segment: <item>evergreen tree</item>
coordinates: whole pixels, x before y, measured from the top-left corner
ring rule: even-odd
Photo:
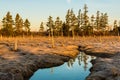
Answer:
[[[81,33],[81,28],[83,21],[81,10],[81,8],[78,12],[77,21],[78,19],[78,25],[75,32],[77,32],[77,35]]]
[[[20,33],[23,32],[24,23],[22,18],[20,18],[19,23],[19,29]],[[30,26],[30,22],[29,25],[27,26]],[[30,27],[29,30],[30,32]]]
[[[81,25],[80,28],[81,35],[84,35],[84,22],[83,13],[81,13],[80,24]]]
[[[71,21],[71,17],[70,8],[67,12],[66,17],[65,15],[66,21],[66,25],[65,23],[64,28],[67,30],[62,29],[65,31],[68,31],[64,33],[66,34],[64,35],[69,36],[70,35],[69,32],[70,25]]]
[[[77,18],[78,20],[78,25],[80,29],[81,26],[81,9],[80,11],[79,9]]]
[[[23,30],[23,20],[18,13],[15,18],[15,30],[19,35]]]
[[[49,16],[47,24],[49,35],[52,34],[52,33],[54,29],[54,23],[51,16]],[[51,31],[52,31],[52,32],[51,33]]]
[[[30,23],[28,19],[26,19],[24,23],[25,32],[29,33],[30,31]]]
[[[97,31],[99,31],[100,23],[100,13],[101,12],[97,11],[96,19],[96,23],[95,21]]]
[[[89,17],[87,14],[88,12],[88,8],[86,4],[85,3],[84,7],[83,20],[83,24],[82,29],[84,33],[82,34],[89,35],[90,35],[93,28],[90,26]]]
[[[48,28],[49,33],[49,37],[51,32],[51,34],[52,38],[51,36],[52,40],[52,48],[55,47],[54,42],[54,37],[53,33],[54,27],[53,21],[51,16],[49,16],[48,20],[47,25],[49,29]]]
[[[108,24],[108,16],[106,12],[104,15],[104,27],[106,28]]]
[[[74,40],[75,31],[78,26],[78,20],[74,13],[72,9],[70,10],[68,10],[66,17],[66,24],[70,32],[71,30],[73,38]],[[69,33],[69,32],[68,31],[68,33]]]
[[[94,29],[95,19],[94,15],[93,14],[91,17],[91,25]]]
[[[114,20],[114,31],[115,35],[118,35],[119,37],[119,33],[117,21],[118,20]]]
[[[71,10],[71,17],[70,15],[71,19],[70,24],[70,29],[68,30],[72,31],[72,34],[74,40],[75,34],[75,29],[77,32],[78,27],[79,28],[78,24],[78,20],[74,13],[72,9]]]
[[[10,13],[9,11],[3,19],[2,22],[3,26],[2,30],[1,30],[3,35],[9,36],[13,36],[14,35],[13,26],[14,22],[12,18],[12,15]]]
[[[105,28],[104,23],[104,16],[102,12],[100,17],[99,24],[99,29],[100,31],[104,30],[104,26]]]
[[[39,32],[43,32],[44,30],[43,22],[41,22]]]
[[[89,22],[88,18],[89,20],[89,18],[87,14],[88,12],[87,8],[88,9],[87,5],[85,3],[84,7],[84,11],[83,16],[84,21],[83,24],[84,22],[84,27],[87,27]]]
[[[59,17],[57,17],[55,23],[55,32],[59,37],[59,34],[63,35],[62,24],[62,22]],[[60,32],[61,32],[61,33],[60,34]]]
[[[105,36],[105,32],[108,30],[106,30],[108,23],[108,18],[107,13],[103,14],[105,13],[101,13],[100,17],[99,15],[99,21],[97,18],[97,20],[99,24],[97,25],[99,25],[99,29],[98,29],[100,33],[104,34]]]

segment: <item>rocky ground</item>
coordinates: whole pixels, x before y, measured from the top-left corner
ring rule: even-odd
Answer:
[[[54,38],[55,46],[53,49],[51,43],[51,38],[45,37],[29,37],[21,38],[23,37],[15,38],[0,38],[0,80],[28,80],[28,79],[36,70],[40,68],[44,68],[61,65],[62,64],[67,61],[71,58],[75,57],[79,52],[78,49],[85,52],[86,54],[98,56],[98,57],[96,60],[92,61],[93,65],[93,66],[91,69],[91,73],[87,79],[90,80],[120,80],[120,65],[119,67],[120,61],[120,55],[115,53],[119,53],[120,51],[120,38],[118,37],[110,36],[112,37],[75,37],[74,41],[72,38],[66,37],[56,37]],[[15,46],[17,42],[17,50],[15,50]],[[107,70],[110,74],[106,74]]]

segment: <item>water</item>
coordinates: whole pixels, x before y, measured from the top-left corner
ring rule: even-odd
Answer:
[[[85,80],[85,79],[89,74],[90,73],[89,70],[91,68],[92,64],[90,63],[91,59],[95,59],[93,58],[95,57],[86,55],[82,52],[80,52],[80,54],[74,59],[69,59],[71,60],[67,62],[60,66],[51,68],[44,69],[40,69],[34,73],[34,75],[29,79],[32,80]]]

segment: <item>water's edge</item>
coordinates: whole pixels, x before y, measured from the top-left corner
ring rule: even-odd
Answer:
[[[94,80],[92,79],[97,80],[120,80],[120,64],[119,66],[120,62],[120,52],[109,52],[111,53],[107,52],[107,53],[103,51],[100,51],[96,52],[93,48],[95,47],[91,48],[87,47],[89,46],[84,47],[86,46],[82,47],[84,46],[79,46],[79,50],[84,52],[89,55],[92,55],[97,57],[96,59],[91,61],[93,65],[90,70],[91,73],[90,74],[86,79],[87,80]]]
[[[70,61],[64,63],[64,64],[57,67],[54,67],[54,70],[52,66],[52,70],[51,69],[51,68],[40,69],[36,71],[32,77],[31,76],[30,80],[42,80],[40,79],[45,80],[59,80],[63,79],[63,76],[65,80],[75,80],[73,79],[80,80],[85,80],[86,78],[90,73],[89,69],[92,67],[92,63],[91,65],[90,61],[95,58],[92,56],[86,55],[85,53],[81,52],[79,52],[81,53],[77,55],[76,58],[73,58],[69,60]],[[52,71],[52,75],[51,72]],[[73,76],[70,76],[71,75]]]

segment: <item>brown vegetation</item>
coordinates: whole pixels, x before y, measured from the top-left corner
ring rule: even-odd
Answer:
[[[8,78],[11,80],[12,80],[13,77],[16,80],[18,80],[18,76],[20,80],[24,80],[31,76],[38,68],[42,68],[55,66],[63,64],[64,62],[69,60],[69,59],[74,57],[79,53],[78,49],[78,45],[80,50],[84,51],[88,54],[98,55],[99,53],[99,56],[103,56],[104,53],[108,55],[104,55],[105,57],[110,55],[111,54],[115,54],[119,52],[120,48],[120,38],[118,37],[113,36],[109,37],[106,36],[102,37],[77,37],[76,35],[74,40],[70,37],[54,37],[54,49],[52,46],[51,38],[45,37],[39,37],[41,36],[36,37],[32,36],[33,37],[29,37],[23,36],[25,37],[2,37],[0,41],[0,78],[1,80],[3,79],[7,80]],[[113,75],[117,75],[116,70],[115,68],[112,68],[111,71]],[[110,62],[112,60],[106,59]]]

